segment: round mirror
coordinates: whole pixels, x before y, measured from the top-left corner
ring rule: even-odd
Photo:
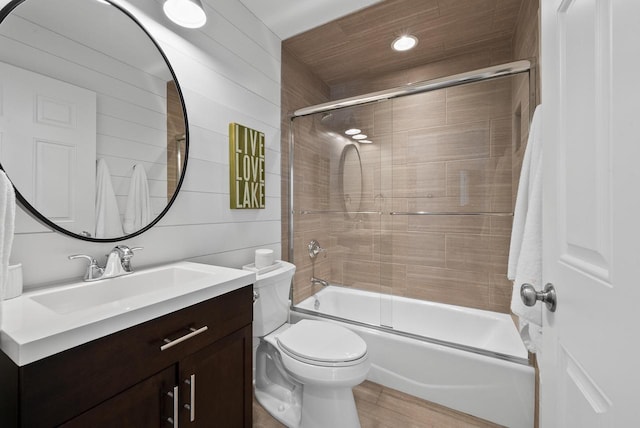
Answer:
[[[49,227],[71,236],[88,241],[112,242],[136,236],[153,226],[168,210],[178,193],[185,173],[188,153],[188,126],[182,93],[168,60],[156,42],[134,17],[121,7],[102,0],[13,0],[0,11],[0,165],[14,185],[18,199],[29,213]]]
[[[344,205],[344,210],[346,215],[351,218],[355,217],[360,209],[362,196],[362,186],[363,182],[361,160],[357,146],[354,144],[347,144],[343,149],[340,161],[340,172],[341,186]]]

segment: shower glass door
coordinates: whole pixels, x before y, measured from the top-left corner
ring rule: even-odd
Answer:
[[[393,131],[391,157],[391,200],[382,222],[383,250],[380,264],[389,266],[393,298],[391,326],[397,330],[424,337],[451,340],[445,333],[448,327],[437,324],[431,317],[436,309],[430,302],[508,313],[512,287],[506,276],[509,246],[517,179],[523,151],[519,135],[521,121],[528,124],[528,76],[521,75],[462,85],[395,99],[389,102]],[[406,298],[415,299],[422,303],[408,302]]]
[[[440,338],[436,324],[430,320],[430,302],[508,313],[512,287],[506,276],[515,195],[528,131],[530,95],[528,73],[472,83],[301,117],[294,119],[294,170],[293,182],[294,262],[298,267],[294,284],[294,304],[323,291],[323,285],[310,285],[311,276],[323,279],[347,291],[329,303],[317,298],[322,313],[425,337]],[[310,260],[307,244],[315,238],[325,250],[314,260]],[[366,292],[356,296],[349,294],[353,289]]]
[[[295,118],[292,124],[294,145],[293,152],[293,261],[297,267],[294,283],[293,304],[297,305],[306,299],[305,309],[313,309],[325,314],[377,326],[386,322],[381,317],[380,292],[385,290],[385,270],[381,265],[381,222],[384,205],[385,185],[389,183],[385,177],[390,171],[381,160],[391,149],[390,133],[387,128],[391,122],[388,109],[380,109],[377,103]],[[340,294],[331,295],[320,282],[311,283],[313,277],[328,281]],[[315,239],[324,250],[310,258],[308,244]],[[356,289],[368,292],[357,296],[350,292]]]

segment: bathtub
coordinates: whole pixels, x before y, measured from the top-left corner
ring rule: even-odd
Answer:
[[[352,329],[366,341],[372,366],[367,379],[371,381],[462,412],[511,428],[533,428],[535,378],[534,369],[529,365],[527,352],[509,315],[358,290],[332,285],[292,308],[290,321],[295,322],[306,318],[331,320]]]

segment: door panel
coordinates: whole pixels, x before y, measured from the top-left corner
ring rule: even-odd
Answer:
[[[252,424],[252,368],[251,364],[252,352],[252,328],[248,326],[186,358],[180,362],[180,373],[182,405],[190,405],[182,409],[180,425],[196,427],[206,427],[217,426],[231,428],[249,428]],[[184,381],[195,380],[193,387]],[[191,406],[194,406],[193,419],[191,417]]]
[[[175,366],[172,366],[132,387],[66,423],[60,426],[65,428],[108,427],[131,428],[172,426],[166,421],[173,413],[172,398],[166,394],[175,386]]]
[[[637,140],[639,134],[636,103],[640,96],[640,86],[636,76],[640,62],[637,41],[640,37],[640,3],[635,0],[542,0],[541,4],[542,16],[542,78],[544,164],[543,229],[543,278],[556,286],[558,300],[557,312],[552,313],[543,308],[543,347],[538,357],[541,369],[540,390],[541,427],[612,427],[635,426],[640,419],[634,387],[639,378],[635,360],[640,347],[625,334],[626,327],[637,324],[635,314],[640,292],[637,281],[640,276],[640,251],[637,243],[640,202],[637,192],[640,175],[636,164],[640,156]]]
[[[39,74],[0,62],[0,155],[3,167],[12,181],[27,200],[34,204],[38,211],[66,229],[80,233],[84,231],[95,234],[95,210],[96,130],[96,94],[91,91]],[[43,227],[36,223],[28,216],[17,212],[16,233],[43,231]]]

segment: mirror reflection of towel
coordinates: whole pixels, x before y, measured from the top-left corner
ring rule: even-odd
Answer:
[[[9,259],[12,247],[14,237],[15,217],[16,206],[14,189],[12,184],[3,171],[0,170],[0,328],[2,321],[2,301],[4,297],[4,292],[8,276]]]
[[[134,164],[129,190],[124,218],[124,232],[128,234],[136,232],[151,222],[151,209],[148,184],[146,173],[142,165]]]
[[[112,184],[111,177],[108,167],[104,159],[99,159],[97,163],[96,178],[96,223],[95,238],[111,238],[123,236],[123,231],[121,221],[120,214]]]

